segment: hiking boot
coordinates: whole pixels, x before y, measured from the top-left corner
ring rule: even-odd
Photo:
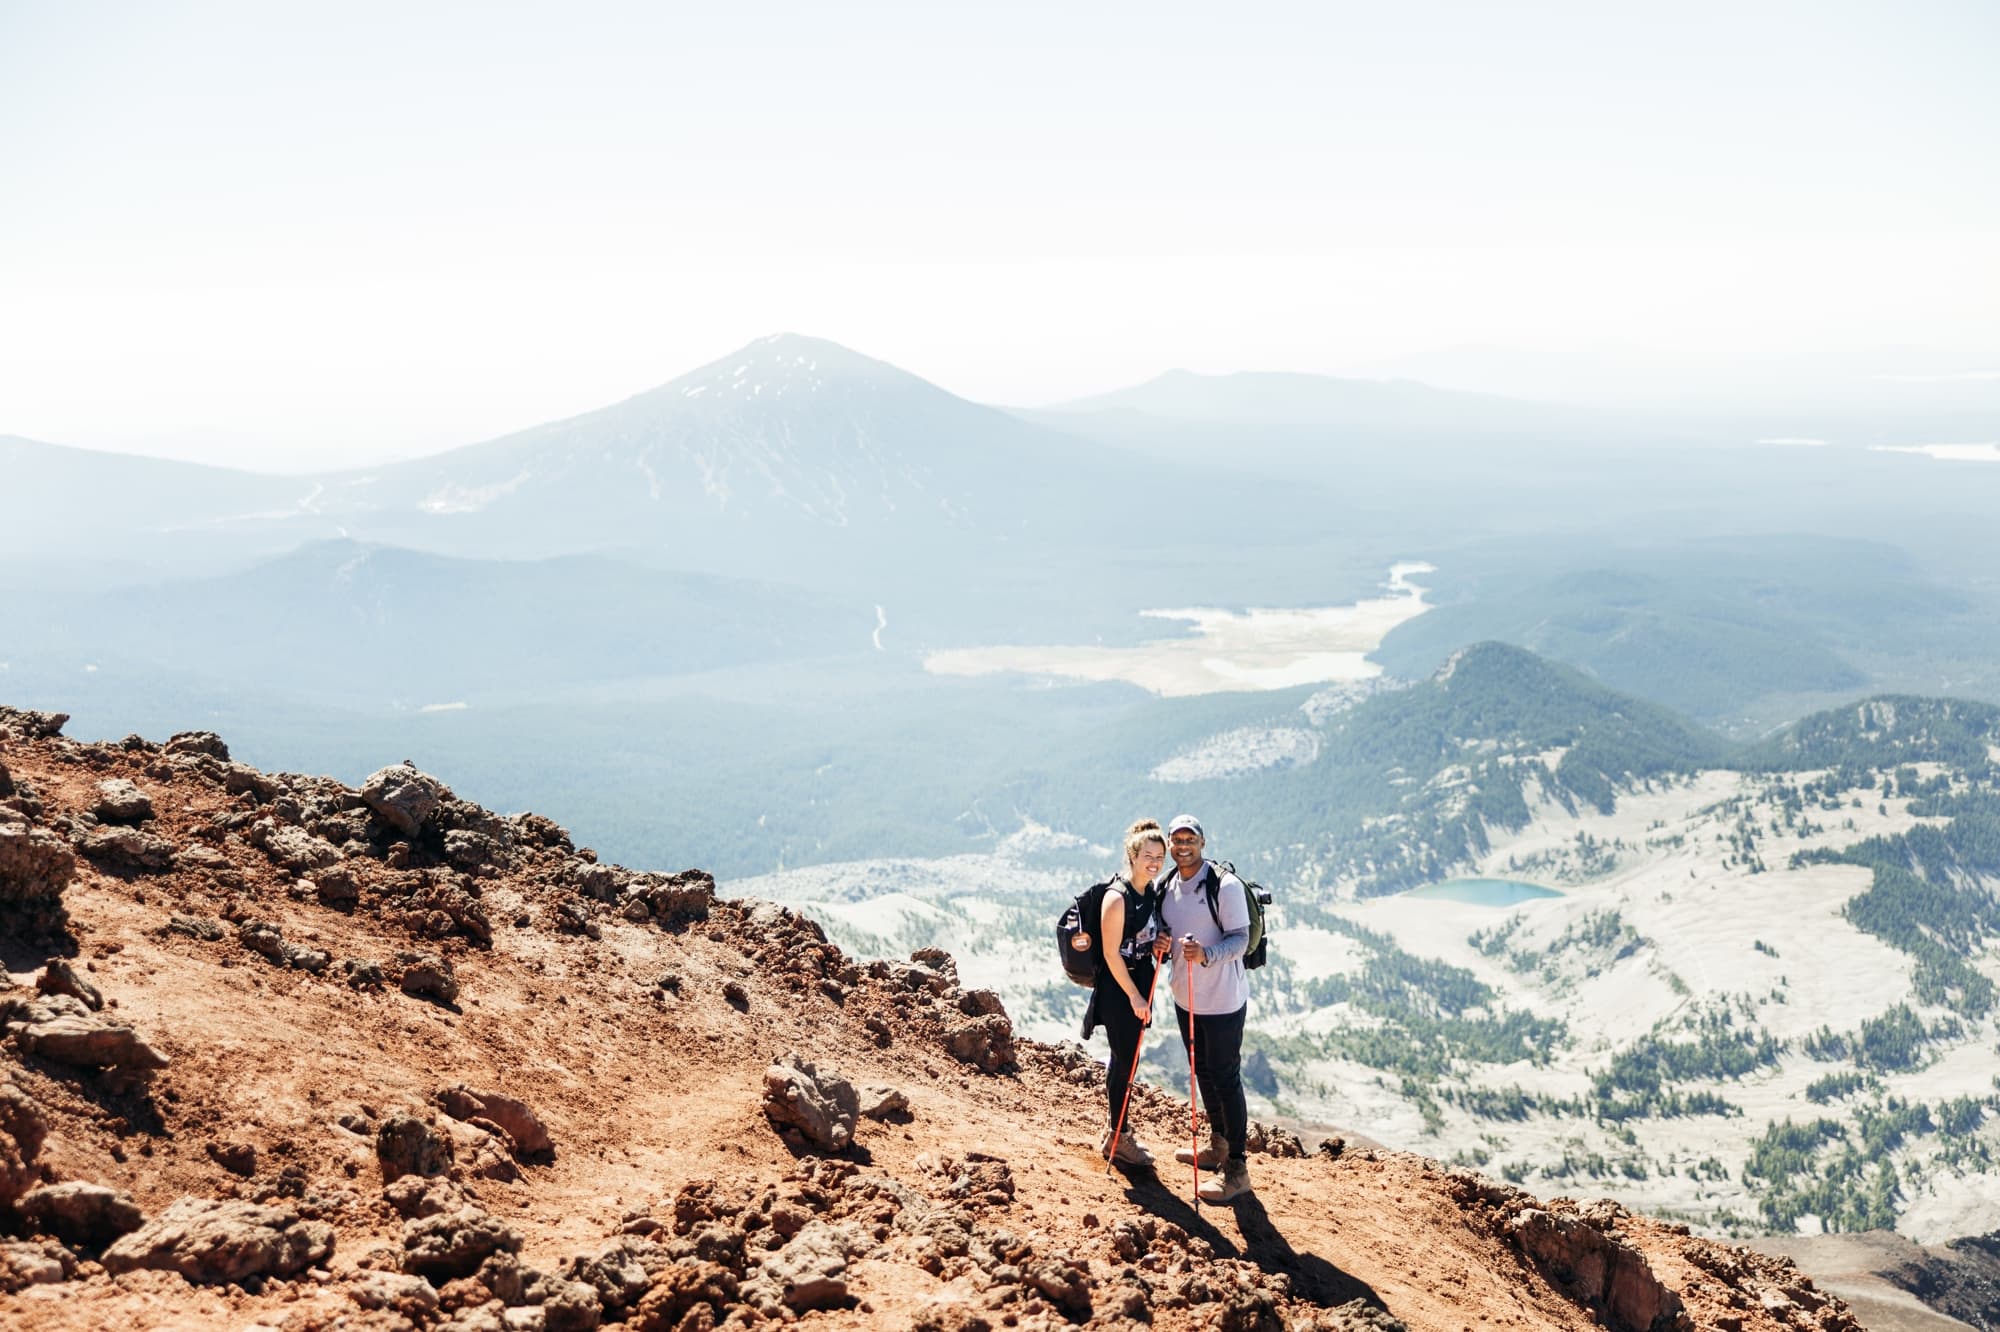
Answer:
[[[1119,1135],[1116,1152],[1108,1157],[1115,1163],[1139,1167],[1151,1167],[1154,1163],[1153,1156],[1129,1133]],[[1099,1154],[1104,1155],[1110,1153],[1112,1134],[1108,1129],[1100,1143]]]
[[[1197,1166],[1203,1171],[1216,1171],[1228,1160],[1229,1152],[1227,1139],[1219,1133],[1212,1132],[1207,1146],[1198,1153],[1190,1146],[1176,1148],[1175,1158],[1180,1164]]]
[[[1251,1192],[1252,1188],[1247,1168],[1247,1161],[1242,1158],[1230,1158],[1224,1165],[1220,1175],[1212,1175],[1200,1184],[1197,1194],[1201,1202],[1214,1204],[1227,1203]]]

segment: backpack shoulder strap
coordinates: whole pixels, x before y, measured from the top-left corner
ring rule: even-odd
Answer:
[[[1223,929],[1219,914],[1219,895],[1221,883],[1221,874],[1215,862],[1204,860],[1203,876],[1201,882],[1204,900],[1219,932]]]

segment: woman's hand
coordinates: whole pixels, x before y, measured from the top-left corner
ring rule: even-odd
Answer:
[[[1165,962],[1171,952],[1172,941],[1169,936],[1163,934],[1156,937],[1152,944],[1152,954],[1156,964]]]
[[[1144,996],[1135,992],[1127,996],[1134,1014],[1143,1025],[1150,1023],[1150,1004]]]

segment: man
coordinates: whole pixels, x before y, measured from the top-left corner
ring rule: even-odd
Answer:
[[[1198,1189],[1202,1202],[1225,1203],[1251,1191],[1246,1158],[1247,1106],[1239,1067],[1249,991],[1243,960],[1248,944],[1250,924],[1247,891],[1242,881],[1205,859],[1205,836],[1199,820],[1183,813],[1169,824],[1168,848],[1173,864],[1155,884],[1161,896],[1159,911],[1163,928],[1173,938],[1171,988],[1184,1045],[1191,1042],[1196,1079],[1211,1129],[1208,1147],[1197,1153],[1192,1144],[1177,1151],[1176,1159],[1214,1173]]]

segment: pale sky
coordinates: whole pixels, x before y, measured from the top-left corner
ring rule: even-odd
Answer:
[[[1119,387],[1172,368],[1330,371],[1462,343],[1573,350],[1640,347],[1667,359],[1721,360],[1921,343],[2000,370],[2000,5],[1985,3],[1194,4],[190,4],[0,0],[0,433],[286,471],[420,454],[608,404],[781,329],[830,337],[984,401],[1034,405]]]

